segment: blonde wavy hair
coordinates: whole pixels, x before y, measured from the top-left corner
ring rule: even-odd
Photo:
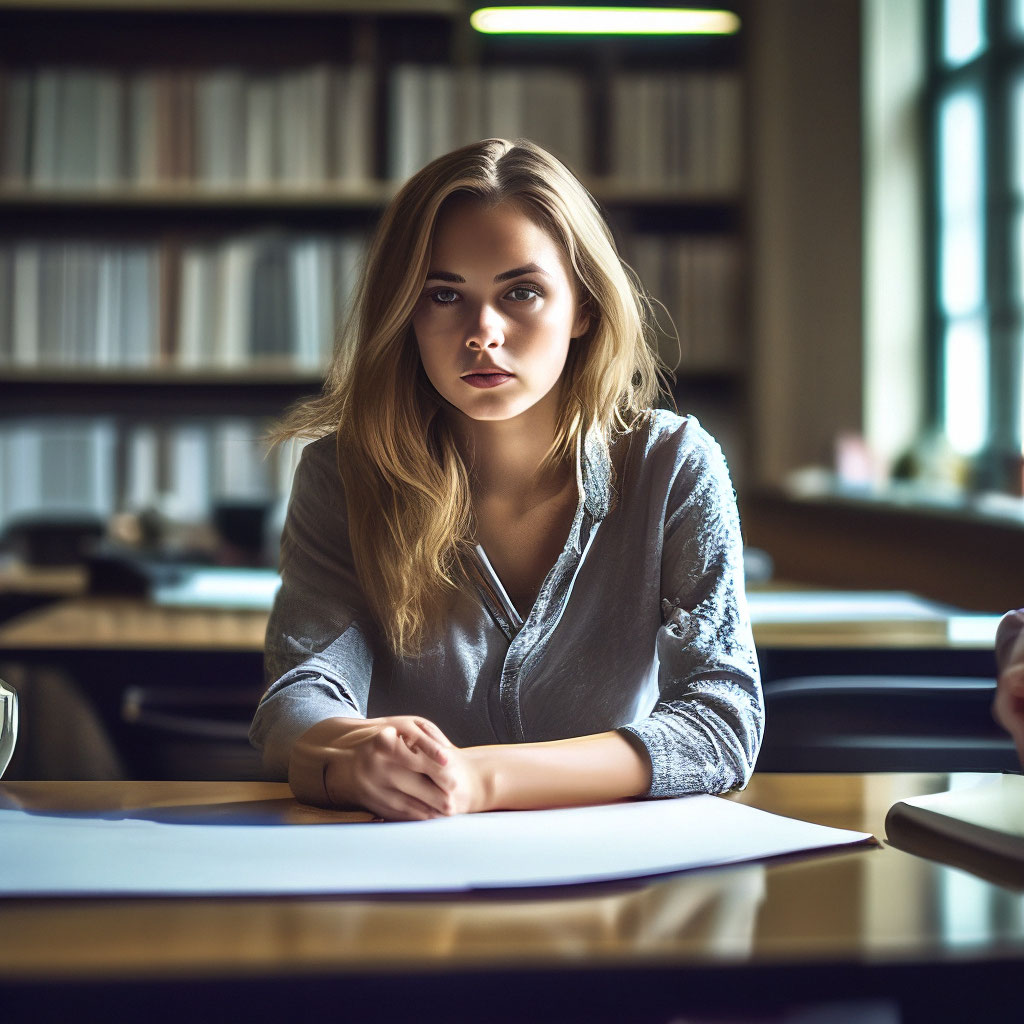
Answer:
[[[336,433],[339,471],[344,482],[355,567],[373,617],[397,657],[417,656],[436,630],[452,593],[466,578],[465,566],[475,532],[469,473],[444,410],[447,404],[431,385],[422,367],[411,323],[427,274],[435,225],[449,198],[468,195],[488,204],[513,203],[560,245],[574,274],[578,297],[589,315],[587,332],[573,342],[561,380],[561,411],[546,465],[574,458],[577,444],[588,434],[607,448],[615,434],[629,429],[663,391],[664,375],[651,341],[654,321],[650,302],[633,273],[620,259],[611,233],[597,204],[576,177],[554,157],[531,142],[488,139],[439,157],[409,179],[386,209],[375,233],[353,301],[353,311],[340,333],[322,395],[295,408],[271,437],[275,441]]]

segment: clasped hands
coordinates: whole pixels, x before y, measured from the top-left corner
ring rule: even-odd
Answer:
[[[420,820],[487,809],[489,785],[481,748],[457,748],[433,722],[418,716],[391,716],[370,719],[333,718],[320,722],[302,735],[293,748],[289,769],[289,782],[298,800],[320,806],[364,808],[380,817],[392,820]]]

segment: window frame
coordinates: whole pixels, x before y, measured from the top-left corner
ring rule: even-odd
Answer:
[[[1011,125],[1013,91],[1024,86],[1024,31],[1015,36],[1013,26],[1014,0],[981,0],[985,42],[980,52],[955,68],[947,65],[943,56],[946,0],[931,0],[927,18],[928,76],[926,90],[926,143],[929,156],[926,228],[929,378],[926,411],[928,421],[946,437],[945,391],[946,387],[945,338],[951,319],[944,311],[942,300],[942,165],[940,121],[945,100],[966,85],[979,94],[982,111],[982,316],[988,347],[988,413],[983,448],[972,461],[973,487],[1021,493],[1024,390],[1021,380],[1024,369],[1024,281],[1019,284],[1015,297],[1014,274],[1018,260],[1024,269],[1024,239],[1015,255],[1015,225],[1024,223],[1024,193],[1014,196],[1014,130],[1024,135],[1024,125]]]

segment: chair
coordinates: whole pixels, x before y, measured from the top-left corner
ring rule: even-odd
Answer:
[[[996,686],[994,679],[946,677],[823,675],[780,679],[765,683],[766,733],[756,768],[763,771],[790,772],[837,772],[900,771],[931,772],[1020,770],[1013,743],[994,721],[990,710]]]

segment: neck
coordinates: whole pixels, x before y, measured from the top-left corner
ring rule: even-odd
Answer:
[[[474,498],[507,500],[515,504],[532,505],[538,495],[561,489],[572,475],[571,465],[560,465],[542,470],[542,465],[555,436],[555,418],[553,409],[536,407],[509,421],[474,421],[458,413],[455,423],[456,434],[470,468]]]

